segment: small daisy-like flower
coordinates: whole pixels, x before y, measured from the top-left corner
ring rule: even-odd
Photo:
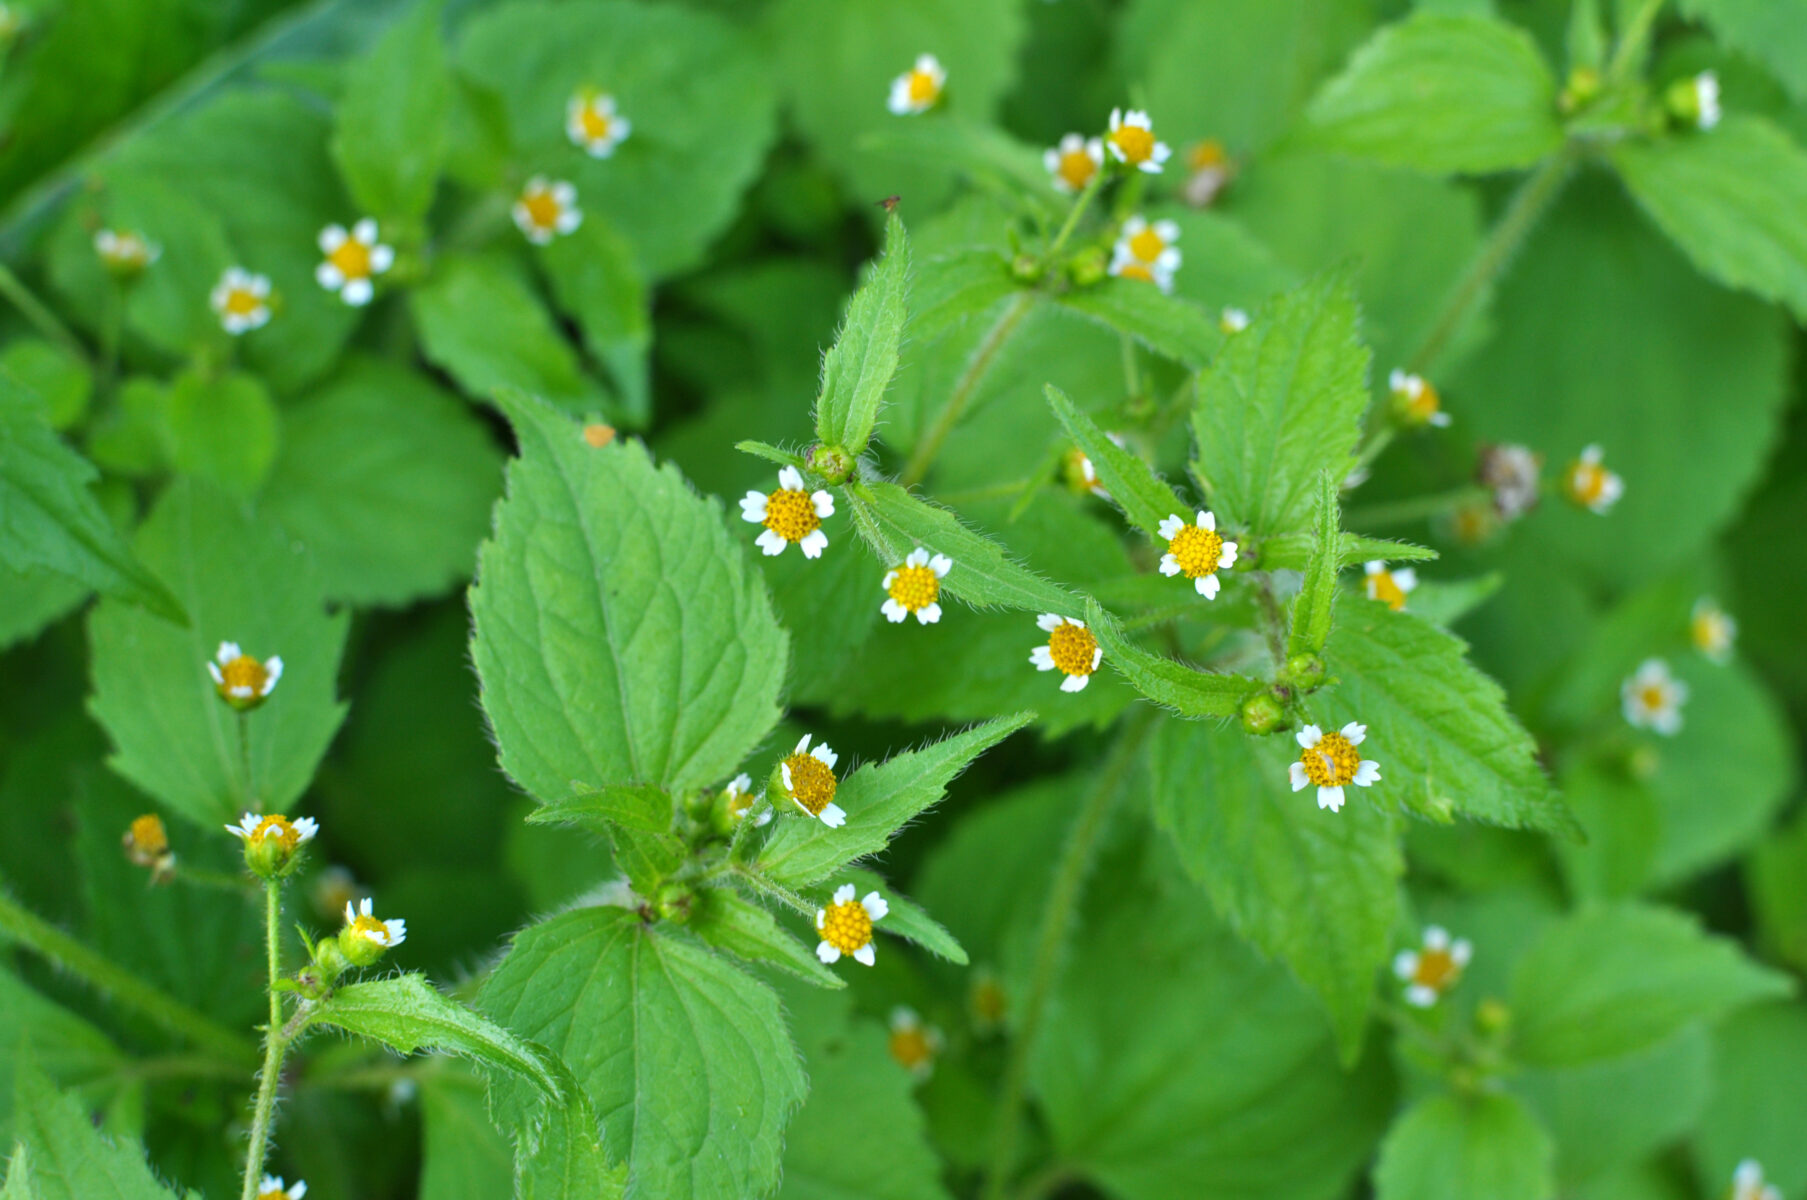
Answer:
[[[1160,535],[1168,541],[1168,550],[1161,559],[1159,571],[1169,577],[1183,574],[1194,581],[1196,592],[1208,599],[1215,599],[1221,589],[1217,573],[1233,566],[1238,556],[1237,543],[1225,540],[1217,533],[1214,513],[1198,511],[1195,522],[1190,524],[1177,514],[1170,514],[1158,527]]]
[[[1566,469],[1563,480],[1565,492],[1573,502],[1599,514],[1607,513],[1622,496],[1624,488],[1622,478],[1602,466],[1603,450],[1596,444],[1584,448],[1579,458]]]
[[[1113,257],[1109,267],[1109,273],[1117,277],[1155,284],[1163,293],[1171,293],[1173,285],[1173,274],[1172,270],[1141,262],[1133,258],[1121,258]]]
[[[818,558],[829,543],[820,522],[835,512],[832,494],[824,490],[806,492],[800,471],[787,465],[779,472],[779,488],[768,494],[750,490],[741,502],[743,517],[748,522],[761,524],[766,528],[755,541],[767,556],[778,555],[791,543],[797,543],[806,558]]]
[[[1062,461],[1063,476],[1069,488],[1076,493],[1089,492],[1101,498],[1110,499],[1109,494],[1099,481],[1094,464],[1079,448],[1073,447],[1066,452]]]
[[[1405,997],[1408,1004],[1427,1009],[1458,983],[1472,955],[1472,944],[1466,939],[1452,939],[1444,928],[1435,925],[1424,928],[1420,950],[1402,950],[1394,960],[1394,972],[1406,984]]]
[[[731,780],[724,790],[726,806],[730,820],[737,822],[743,820],[752,809],[757,800],[752,790],[752,782],[749,774],[741,773]],[[754,827],[762,827],[770,822],[773,814],[768,806],[754,818]]]
[[[1289,777],[1294,793],[1310,785],[1317,785],[1319,808],[1338,811],[1344,802],[1344,788],[1351,784],[1364,787],[1370,786],[1380,778],[1379,762],[1361,758],[1357,747],[1365,740],[1366,726],[1352,721],[1337,732],[1324,733],[1317,725],[1307,725],[1295,736],[1303,754],[1289,769]]]
[[[1051,613],[1038,616],[1037,626],[1050,635],[1048,644],[1036,646],[1030,654],[1030,662],[1040,671],[1059,670],[1067,676],[1060,685],[1063,692],[1077,692],[1084,689],[1101,662],[1102,652],[1095,638],[1083,622]]]
[[[1364,587],[1368,597],[1386,604],[1395,611],[1401,611],[1405,608],[1407,595],[1417,587],[1415,570],[1409,567],[1390,572],[1385,563],[1380,561],[1372,561],[1364,564]]]
[[[1184,197],[1189,204],[1197,208],[1209,207],[1235,172],[1222,142],[1214,138],[1208,138],[1191,145],[1186,154],[1186,161],[1190,172],[1183,189]]]
[[[366,305],[374,296],[373,278],[388,271],[394,264],[394,249],[379,242],[378,224],[374,219],[364,218],[355,223],[350,231],[337,224],[327,226],[318,236],[318,246],[326,258],[316,269],[316,279],[323,288],[337,292],[345,303],[354,306]]]
[[[236,709],[246,711],[258,706],[269,696],[281,678],[284,664],[279,656],[273,656],[261,663],[241,651],[237,643],[225,640],[219,646],[214,660],[207,663],[208,670],[222,699]]]
[[[836,890],[829,906],[818,910],[816,925],[822,939],[817,948],[817,957],[825,964],[833,964],[845,953],[867,967],[874,964],[875,954],[872,942],[873,924],[888,913],[888,904],[876,890],[856,902],[854,898],[856,891],[854,884],[844,884]]]
[[[1697,600],[1692,610],[1690,624],[1690,638],[1697,649],[1714,662],[1723,663],[1729,659],[1737,634],[1737,622],[1720,607],[1716,600],[1703,596]]]
[[[833,802],[838,784],[833,770],[839,758],[824,742],[810,748],[811,735],[805,734],[792,754],[780,763],[780,775],[784,791],[805,813],[831,828],[838,828],[846,822],[846,812]]]
[[[897,1006],[890,1014],[888,1048],[894,1060],[919,1080],[928,1078],[932,1073],[935,1059],[941,1051],[943,1043],[940,1031],[932,1026],[925,1025],[915,1011],[905,1006]]]
[[[1113,263],[1134,263],[1148,268],[1158,279],[1165,274],[1170,287],[1172,273],[1181,265],[1181,254],[1175,244],[1181,233],[1178,224],[1168,219],[1151,223],[1137,214],[1127,220],[1113,249]]]
[[[576,189],[570,182],[550,181],[542,176],[534,176],[527,183],[513,207],[512,214],[516,225],[529,241],[537,245],[548,245],[555,237],[567,235],[575,231],[582,223],[582,213],[578,206]]]
[[[1112,109],[1106,141],[1110,153],[1116,161],[1148,173],[1161,173],[1164,164],[1172,154],[1170,148],[1155,138],[1150,117],[1145,111]]]
[[[897,115],[916,115],[927,111],[935,105],[941,96],[946,80],[946,72],[933,54],[923,54],[918,56],[912,68],[892,81],[887,103],[890,112]]]
[[[1720,121],[1722,116],[1719,81],[1715,72],[1707,71],[1698,74],[1692,79],[1696,111],[1696,122],[1700,130],[1712,130]]]
[[[593,158],[608,158],[631,133],[632,125],[628,118],[619,114],[613,96],[590,88],[578,90],[566,103],[566,132],[571,141]]]
[[[1451,421],[1449,414],[1440,410],[1440,396],[1436,389],[1418,375],[1394,368],[1389,379],[1394,417],[1403,425],[1419,425],[1428,424],[1440,427],[1448,426]]]
[[[237,336],[265,325],[271,317],[270,297],[271,285],[267,276],[251,273],[237,266],[226,270],[210,294],[210,303],[228,334]]]
[[[373,916],[373,900],[366,896],[357,906],[348,900],[344,910],[345,924],[339,935],[339,947],[349,960],[359,966],[367,966],[376,961],[386,951],[402,944],[406,937],[406,923],[400,919],[381,919]]]
[[[1057,146],[1044,151],[1043,161],[1056,189],[1068,193],[1075,193],[1084,189],[1101,168],[1104,155],[1102,139],[1094,137],[1089,139],[1078,133],[1070,133],[1063,136]]]
[[[303,1181],[299,1180],[285,1188],[283,1177],[264,1175],[260,1183],[258,1193],[258,1200],[302,1200],[307,1191],[307,1184]]]
[[[170,848],[166,828],[158,815],[147,813],[135,818],[122,838],[122,847],[129,861],[151,871],[153,880],[159,882],[166,878],[174,869],[176,858]]]
[[[888,595],[880,610],[892,624],[902,622],[913,613],[920,624],[936,623],[940,618],[942,610],[938,602],[940,582],[952,568],[952,560],[939,552],[931,556],[925,548],[917,547],[906,558],[903,564],[887,572],[881,584]]]
[[[296,863],[299,848],[314,839],[318,831],[317,823],[310,818],[301,818],[292,822],[280,814],[261,815],[245,812],[238,824],[225,826],[226,830],[242,840],[246,866],[255,874],[267,880],[287,875]]]
[[[323,918],[328,918],[342,910],[357,898],[360,888],[355,877],[349,869],[341,865],[334,864],[327,866],[318,873],[309,885],[309,898],[316,912]]]
[[[135,276],[157,261],[161,254],[161,247],[136,231],[102,229],[95,233],[93,243],[96,253],[110,272],[122,277]]]
[[[1539,498],[1542,458],[1526,446],[1514,444],[1488,445],[1482,449],[1477,472],[1478,480],[1492,491],[1494,510],[1506,521],[1516,520],[1535,506]]]
[[[1682,726],[1681,708],[1687,699],[1689,690],[1686,683],[1674,677],[1667,663],[1658,657],[1644,661],[1633,675],[1624,681],[1621,687],[1622,712],[1627,722],[1638,728],[1646,728],[1664,736],[1674,736]]]
[[[1736,1165],[1733,1178],[1731,1200],[1782,1200],[1781,1192],[1775,1185],[1767,1183],[1760,1165],[1755,1159],[1744,1159]]]
[[[1221,311],[1219,323],[1221,331],[1227,335],[1232,335],[1247,329],[1250,323],[1250,316],[1244,309],[1233,307],[1226,307]]]

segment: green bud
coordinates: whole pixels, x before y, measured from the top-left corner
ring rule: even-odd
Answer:
[[[1326,669],[1322,659],[1312,654],[1300,654],[1289,659],[1281,676],[1282,680],[1303,691],[1310,691],[1321,685],[1325,679]]]
[[[1720,120],[1719,86],[1717,75],[1709,71],[1676,81],[1664,92],[1664,107],[1679,124],[1705,130],[1713,128]]]
[[[1477,1006],[1475,1017],[1477,1030],[1484,1035],[1492,1037],[1503,1033],[1510,1027],[1511,1013],[1506,1004],[1494,997],[1487,997]]]
[[[829,482],[837,484],[844,483],[853,473],[856,459],[842,447],[818,444],[810,448],[807,458],[810,468]]]
[[[679,924],[686,924],[691,916],[695,896],[687,886],[673,883],[666,883],[660,887],[656,904],[657,913],[661,919]]]
[[[348,904],[347,911],[348,921],[338,934],[337,948],[352,965],[366,968],[379,960],[387,950],[401,944],[406,938],[405,922],[398,919],[379,919],[372,914],[372,902],[366,897],[358,910]]]
[[[324,938],[314,946],[313,964],[298,974],[297,979],[305,988],[311,984],[320,989],[330,988],[335,980],[353,965],[341,948],[339,939]]]
[[[1092,247],[1074,256],[1067,265],[1068,274],[1075,285],[1082,288],[1096,285],[1104,279],[1108,272],[1108,260],[1106,252],[1102,247]]]
[[[1037,283],[1043,275],[1043,265],[1038,257],[1025,253],[1018,253],[1012,263],[1012,274],[1017,280],[1027,283]]]
[[[1242,703],[1240,710],[1241,720],[1244,728],[1249,734],[1264,735],[1281,728],[1286,718],[1286,709],[1284,703],[1270,691],[1263,690],[1248,696]]]
[[[302,818],[292,823],[279,813],[262,816],[246,812],[237,826],[227,826],[228,830],[243,840],[246,866],[255,875],[266,880],[276,880],[291,874],[299,864],[303,848],[317,833],[317,824],[310,818]]]
[[[1602,79],[1598,70],[1588,66],[1578,66],[1572,71],[1559,99],[1560,110],[1569,114],[1587,105],[1599,95],[1602,85]]]

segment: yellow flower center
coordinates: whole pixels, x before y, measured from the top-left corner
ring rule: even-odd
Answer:
[[[913,69],[910,73],[907,87],[908,97],[913,104],[925,104],[933,102],[938,96],[940,86],[933,75],[927,72]]]
[[[1194,525],[1183,526],[1169,542],[1169,549],[1186,577],[1194,579],[1212,574],[1217,570],[1222,554],[1223,541],[1219,533]]]
[[[350,928],[353,935],[367,938],[385,947],[390,939],[386,924],[375,916],[359,915],[351,923]]]
[[[808,493],[802,490],[779,489],[769,494],[767,501],[767,514],[762,524],[788,542],[798,542],[819,528],[821,523]]]
[[[224,312],[229,315],[248,317],[257,312],[262,306],[262,300],[249,290],[237,288],[229,288],[222,306]]]
[[[1668,696],[1667,689],[1659,684],[1648,684],[1639,689],[1638,694],[1639,701],[1644,708],[1654,711],[1662,709],[1668,706]]]
[[[1109,135],[1111,140],[1127,163],[1134,165],[1147,161],[1152,157],[1155,141],[1152,131],[1141,126],[1125,124]]]
[[[158,857],[169,849],[165,826],[156,814],[146,814],[135,818],[131,824],[128,836],[130,849],[147,857]]]
[[[1058,669],[1069,676],[1088,676],[1093,673],[1097,646],[1096,640],[1089,630],[1077,624],[1067,622],[1055,628],[1050,634],[1049,647],[1051,658]]]
[[[1152,271],[1147,265],[1139,262],[1129,262],[1124,264],[1118,269],[1117,273],[1121,278],[1140,280],[1146,282],[1153,282],[1154,278]]]
[[[1369,597],[1386,604],[1396,612],[1404,609],[1406,602],[1406,595],[1397,582],[1391,572],[1382,571],[1366,577],[1366,586]]]
[[[889,1035],[888,1047],[892,1057],[904,1068],[913,1070],[933,1059],[934,1051],[923,1026],[913,1024],[901,1026],[892,1030]]]
[[[888,590],[889,596],[908,611],[913,613],[937,601],[939,592],[939,579],[932,568],[928,566],[905,565],[897,568]]]
[[[287,1200],[288,1193],[284,1190],[275,1188],[260,1190],[258,1200]]]
[[[1361,757],[1356,747],[1338,731],[1324,734],[1316,746],[1304,750],[1300,760],[1311,783],[1319,787],[1339,787],[1351,783],[1359,767]]]
[[[1426,421],[1440,410],[1440,395],[1430,383],[1421,383],[1416,394],[1408,398],[1408,411],[1413,418],[1420,421]]]
[[[789,769],[791,795],[813,816],[819,816],[836,795],[837,781],[832,770],[819,759],[810,754],[799,753],[788,756],[783,762]]]
[[[348,238],[327,256],[327,260],[348,280],[352,280],[369,277],[371,269],[370,248],[355,237]]]
[[[550,189],[535,189],[525,193],[522,198],[522,203],[530,222],[538,229],[554,229],[562,213],[562,207]]]
[[[579,112],[579,126],[586,140],[593,141],[604,141],[610,136],[612,129],[612,118],[592,102],[583,104]]]
[[[870,915],[857,899],[827,905],[820,933],[822,940],[844,954],[851,955],[871,943],[872,923]]]
[[[1007,1008],[1007,998],[1003,988],[996,980],[987,978],[975,983],[971,993],[971,1005],[974,1016],[982,1023],[995,1024],[1004,1018]]]
[[[218,686],[222,694],[228,694],[237,689],[248,688],[252,696],[261,695],[266,685],[269,673],[262,663],[248,655],[240,655],[221,669],[222,681]]]
[[[1145,228],[1129,239],[1129,249],[1136,258],[1147,263],[1154,263],[1166,247],[1164,240],[1151,228]]]
[[[751,791],[737,792],[729,799],[727,810],[731,818],[737,819],[743,816],[751,809],[755,799]]]
[[[286,853],[292,853],[299,844],[300,836],[295,827],[282,815],[273,814],[263,818],[250,835],[249,842],[253,847],[261,846],[267,840],[277,840]]]
[[[1062,181],[1074,190],[1082,189],[1090,180],[1099,166],[1083,148],[1065,152],[1060,157],[1057,167],[1057,173]]]
[[[1204,140],[1191,146],[1188,156],[1189,164],[1194,171],[1222,166],[1227,161],[1227,155],[1223,144],[1215,138]]]
[[[1706,610],[1693,617],[1691,624],[1691,637],[1696,647],[1704,651],[1717,651],[1725,648],[1731,639],[1726,626],[1724,615],[1716,610]]]
[[[1428,948],[1420,951],[1410,982],[1440,992],[1451,986],[1460,975],[1461,969],[1448,948]]]
[[[1597,501],[1605,491],[1607,474],[1603,467],[1595,463],[1577,462],[1570,469],[1567,482],[1571,497],[1583,504],[1591,504]]]

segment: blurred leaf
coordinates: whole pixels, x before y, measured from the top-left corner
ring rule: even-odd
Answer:
[[[1807,1144],[1800,1139],[1798,1117],[1803,1101],[1803,1081],[1807,1079],[1807,1008],[1796,1002],[1755,1005],[1728,1015],[1714,1031],[1713,1042],[1717,1082],[1695,1135],[1692,1154],[1701,1176],[1715,1186],[1730,1180],[1737,1163],[1753,1157],[1762,1164],[1766,1178],[1785,1195],[1798,1195],[1807,1182]]]
[[[992,249],[971,249],[935,256],[917,264],[911,283],[911,314],[908,328],[911,342],[926,343],[935,339],[960,320],[982,313],[1021,289],[1006,260]]]
[[[430,1074],[420,1082],[420,1105],[423,1140],[419,1200],[488,1200],[510,1193],[514,1184],[513,1153],[508,1141],[491,1123],[481,1081],[472,1072],[451,1067]]]
[[[1260,681],[1240,675],[1203,670],[1143,649],[1129,640],[1120,622],[1090,599],[1086,607],[1086,622],[1104,651],[1104,658],[1145,697],[1187,719],[1225,718],[1237,715],[1243,700],[1263,686]]]
[[[700,910],[692,914],[690,927],[708,944],[745,961],[770,967],[824,988],[839,989],[846,987],[846,981],[818,960],[813,948],[782,928],[772,913],[726,889],[714,888],[699,892]]]
[[[1252,325],[1232,340],[1201,379],[1193,419],[1197,455],[1192,466],[1224,531],[1265,535],[1302,531],[1312,527],[1313,500],[1321,471],[1340,481],[1352,467],[1361,414],[1366,409],[1369,354],[1356,338],[1358,315],[1348,279],[1332,275],[1276,299],[1258,315]]]
[[[7,381],[10,390],[24,399],[35,399],[47,421],[56,429],[67,429],[78,422],[86,410],[93,385],[91,373],[87,365],[66,347],[37,338],[21,337],[10,340],[0,352],[0,378]]]
[[[854,458],[864,452],[898,363],[898,351],[906,318],[910,259],[908,235],[894,212],[887,223],[884,251],[852,297],[833,344],[823,357],[821,393],[816,403],[816,433],[826,446],[839,447]]]
[[[1695,919],[1673,911],[1629,905],[1589,908],[1550,927],[1518,962],[1513,975],[1514,1053],[1522,1062],[1544,1066],[1569,1066],[1616,1058],[1658,1043],[1691,1021],[1714,1017],[1746,1004],[1789,993],[1789,979],[1744,957],[1734,943],[1702,933]]]
[[[29,987],[11,972],[0,966],[0,1078],[9,1081],[19,1078],[22,1064],[30,1063],[72,1096],[81,1096],[92,1105],[107,1083],[117,1084],[129,1066],[123,1054],[108,1036],[81,1017]],[[14,1140],[14,1088],[0,1088],[0,1140],[10,1145]]]
[[[1058,299],[1062,305],[1131,338],[1155,352],[1195,370],[1208,366],[1225,339],[1216,319],[1188,300],[1170,296],[1143,281],[1109,277],[1096,286],[1064,293]]]
[[[571,784],[657,782],[677,789],[715,784],[733,774],[743,756],[775,725],[788,639],[776,623],[762,582],[748,573],[745,552],[729,539],[718,505],[699,498],[673,467],[657,468],[643,445],[623,439],[599,449],[587,445],[576,424],[539,401],[505,392],[499,401],[512,422],[523,455],[508,467],[508,497],[497,511],[495,535],[480,549],[479,579],[469,595],[475,626],[472,650],[504,770],[537,798],[554,801],[570,794]]]
[[[1320,654],[1332,630],[1332,617],[1342,552],[1338,498],[1338,481],[1327,472],[1321,478],[1318,491],[1316,536],[1305,568],[1302,590],[1291,607],[1286,649],[1288,656]]]
[[[1384,560],[1395,564],[1434,560],[1440,556],[1437,551],[1413,544],[1343,532],[1339,535],[1337,560],[1340,567],[1358,565],[1371,560]],[[1315,532],[1287,534],[1264,540],[1259,546],[1258,563],[1263,570],[1305,569],[1313,554],[1317,539]],[[1419,611],[1422,606],[1415,599],[1412,610]]]
[[[1653,141],[1627,141],[1613,148],[1613,161],[1634,197],[1657,225],[1685,251],[1698,268],[1721,282],[1785,304],[1800,321],[1807,321],[1807,154],[1777,127],[1758,117],[1734,116],[1715,129]]]
[[[17,1073],[16,1135],[29,1165],[24,1171],[26,1194],[37,1200],[162,1200],[173,1195],[156,1180],[137,1146],[117,1144],[97,1130],[75,1097],[61,1093],[39,1068],[29,1063]],[[7,1191],[15,1189],[13,1176],[21,1173],[16,1161],[8,1177]]]
[[[631,426],[642,429],[652,418],[648,356],[653,338],[646,283],[634,259],[631,248],[598,211],[584,212],[583,223],[569,235],[557,237],[539,251],[539,258],[558,306],[577,322],[587,348],[607,369],[621,398],[622,414]]]
[[[1802,812],[1754,849],[1743,870],[1745,890],[1755,918],[1758,942],[1768,955],[1798,971],[1807,969],[1807,812]]]
[[[1405,866],[1392,816],[1360,803],[1328,815],[1306,799],[1285,794],[1283,765],[1257,740],[1234,731],[1163,720],[1146,756],[1155,819],[1171,838],[1189,875],[1205,887],[1217,912],[1242,936],[1265,954],[1281,959],[1328,1010],[1343,1060],[1350,1063],[1358,1055],[1374,995],[1374,980],[1388,955],[1400,910],[1398,885]]]
[[[1556,1194],[1551,1159],[1555,1148],[1550,1136],[1517,1096],[1479,1091],[1464,1096],[1442,1093],[1420,1102],[1401,1116],[1384,1141],[1374,1176],[1377,1200],[1548,1200]]]
[[[173,465],[178,472],[209,481],[243,499],[254,494],[265,479],[277,452],[279,437],[277,409],[267,390],[255,376],[231,370],[214,374],[191,369],[177,376],[164,397],[164,411]]]
[[[329,599],[351,603],[399,605],[442,592],[469,575],[475,564],[475,547],[489,527],[490,509],[499,491],[501,455],[480,418],[421,374],[377,359],[352,358],[336,378],[284,413],[283,447],[265,491],[264,504],[318,561]]]
[[[1560,147],[1563,133],[1556,120],[1555,85],[1534,41],[1521,30],[1493,18],[1418,14],[1381,30],[1355,53],[1343,73],[1323,87],[1309,106],[1312,139],[1349,155],[1436,172],[1487,172],[1530,165]]]
[[[1807,6],[1799,0],[1680,0],[1679,9],[1690,19],[1703,21],[1723,43],[1762,62],[1797,101],[1807,101]]]
[[[349,614],[327,617],[311,561],[296,554],[283,532],[203,483],[178,482],[165,493],[135,537],[135,549],[148,567],[169,582],[192,618],[186,630],[110,599],[96,607],[88,621],[94,690],[89,708],[114,742],[108,765],[177,812],[210,828],[247,810],[285,812],[307,787],[346,710],[335,698],[335,682]],[[234,641],[260,661],[279,655],[285,667],[279,686],[260,709],[242,718],[250,743],[251,779],[245,778],[239,742],[241,717],[219,697],[206,667],[223,641]]]
[[[1087,415],[1079,410],[1060,389],[1049,383],[1044,391],[1056,416],[1080,450],[1087,456],[1113,501],[1122,507],[1128,519],[1148,537],[1163,542],[1159,526],[1170,516],[1180,515],[1190,523],[1194,507],[1182,501],[1140,456],[1116,443]]]
[[[337,106],[332,151],[349,190],[361,211],[382,221],[415,222],[422,220],[432,202],[446,148],[452,85],[440,33],[441,9],[438,0],[416,0],[411,12],[396,22],[365,55],[350,65]]]
[[[68,576],[40,570],[18,571],[0,567],[0,650],[16,642],[29,639],[79,606],[91,594],[88,586]]]
[[[808,1089],[773,991],[666,925],[646,925],[633,911],[585,907],[562,914],[523,930],[483,988],[481,1005],[496,1019],[553,1051],[577,1072],[603,1118],[604,1141],[611,1159],[628,1163],[630,1189],[638,1196],[683,1197],[761,1194],[778,1182],[781,1131]]]

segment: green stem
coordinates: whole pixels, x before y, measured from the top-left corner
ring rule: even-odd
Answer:
[[[257,812],[261,811],[257,801],[253,784],[253,772],[249,726],[249,712],[242,709],[237,712],[238,736],[242,774],[244,778],[245,798],[246,811]]]
[[[0,891],[0,936],[16,941],[118,1001],[200,1047],[241,1062],[255,1060],[256,1050],[248,1040],[172,997],[37,917],[10,897]]]
[[[1120,787],[1159,715],[1153,708],[1139,707],[1130,717],[1070,827],[1043,910],[1029,983],[1011,1041],[996,1117],[992,1158],[983,1193],[987,1200],[1003,1200],[1016,1153],[1019,1121],[1033,1049],[1059,969],[1101,833]]]
[[[1288,660],[1285,648],[1287,634],[1287,623],[1273,591],[1270,575],[1263,572],[1256,574],[1254,591],[1263,617],[1263,634],[1276,671],[1284,669]]]
[[[59,344],[84,363],[90,361],[86,349],[80,340],[10,269],[0,264],[0,295],[10,302],[43,336]]]
[[[1434,363],[1465,320],[1471,307],[1494,283],[1567,180],[1580,152],[1570,143],[1544,160],[1522,183],[1485,243],[1481,246],[1449,296],[1429,334],[1410,359],[1409,370],[1422,374]]]
[[[813,917],[818,908],[799,894],[774,882],[749,865],[734,864],[730,873],[761,893],[804,915]]]
[[[906,487],[920,483],[932,465],[948,435],[963,414],[972,394],[1006,341],[1034,305],[1033,293],[1019,292],[1012,299],[979,344],[948,400],[931,427],[917,445],[899,480]]]
[[[1476,502],[1491,500],[1491,494],[1485,487],[1466,485],[1452,490],[1390,503],[1383,503],[1350,510],[1344,516],[1344,527],[1356,529],[1404,524],[1440,516]]]
[[[1096,170],[1074,203],[1054,240],[1050,245],[1042,260],[1044,268],[1051,266],[1075,230],[1081,218],[1103,186],[1110,172],[1108,161]]]
[[[248,1151],[241,1200],[256,1200],[265,1161],[282,1065],[290,1041],[283,1024],[281,995],[276,986],[280,978],[280,933],[281,883],[272,878],[265,882],[265,930],[268,979],[269,1019],[265,1039],[265,1050]]]
[[[1655,20],[1665,0],[1644,0],[1643,5],[1627,23],[1619,39],[1607,72],[1607,79],[1612,82],[1621,82],[1636,67],[1648,44]]]

